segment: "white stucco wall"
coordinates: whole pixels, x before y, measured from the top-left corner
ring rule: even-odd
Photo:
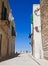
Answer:
[[[40,6],[39,4],[34,4],[33,7],[33,29],[34,27],[33,32],[34,33],[33,36],[34,44],[33,42],[34,46],[34,52],[33,50],[34,54],[34,57],[38,58],[42,58],[43,51],[42,50],[42,45],[41,32],[41,23],[40,14],[40,10],[37,10],[41,7]],[[38,31],[40,32],[37,32],[37,29],[36,31],[35,27],[38,27]],[[37,15],[36,16],[36,14],[37,14]]]

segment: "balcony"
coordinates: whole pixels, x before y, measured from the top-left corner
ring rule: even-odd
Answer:
[[[10,24],[8,20],[7,20],[0,20],[0,26],[8,26],[9,28]]]

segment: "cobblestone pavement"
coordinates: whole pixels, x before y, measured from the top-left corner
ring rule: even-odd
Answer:
[[[39,62],[37,62],[33,59],[32,58],[31,53],[21,53],[19,56],[12,59],[1,62],[0,61],[0,65],[41,65],[37,63]]]

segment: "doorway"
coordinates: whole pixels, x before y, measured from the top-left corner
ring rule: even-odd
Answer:
[[[0,56],[1,54],[1,47],[2,35],[0,33]]]
[[[9,40],[8,38],[7,49],[7,55],[9,55]]]

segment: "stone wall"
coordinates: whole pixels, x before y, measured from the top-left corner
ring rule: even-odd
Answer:
[[[2,52],[0,53],[0,58],[2,58],[2,57],[10,56],[12,55],[15,54],[15,36],[14,35],[12,36],[12,26],[15,26],[12,24],[12,21],[8,21],[8,19],[1,19],[1,15],[2,15],[1,12],[2,10],[1,9],[2,9],[2,2],[4,2],[4,6],[5,6],[5,8],[7,8],[7,14],[9,15],[9,12],[10,12],[10,8],[8,3],[8,0],[0,0],[0,33],[2,35],[2,40],[1,40],[1,48],[0,48],[1,50],[0,51]],[[6,15],[6,16],[8,16]],[[4,11],[4,10],[3,10]],[[7,18],[8,18],[8,17]]]
[[[0,49],[1,53],[0,57],[4,57],[9,55],[10,56],[14,54],[15,54],[15,36],[13,36],[11,35],[12,29],[9,27],[8,27],[7,23],[6,25],[7,20],[2,20],[4,21],[0,20],[0,34],[2,35],[1,46],[1,51]],[[10,25],[11,27],[13,26],[11,25]]]
[[[41,20],[42,32],[42,39],[43,47],[44,57],[47,58],[48,58],[48,0],[40,0],[41,12]]]
[[[33,46],[32,44],[33,48],[32,46],[33,50],[32,49],[33,52],[33,56],[38,59],[41,58],[43,58],[43,52],[42,45],[41,32],[41,25],[40,12],[40,5],[38,4],[33,4],[33,18],[34,16],[33,21],[33,44],[32,42]]]
[[[2,35],[1,46],[1,51],[0,49],[1,53],[1,56],[0,57],[4,57],[7,56],[7,52],[8,40],[8,36],[4,31],[0,25],[0,34]]]

